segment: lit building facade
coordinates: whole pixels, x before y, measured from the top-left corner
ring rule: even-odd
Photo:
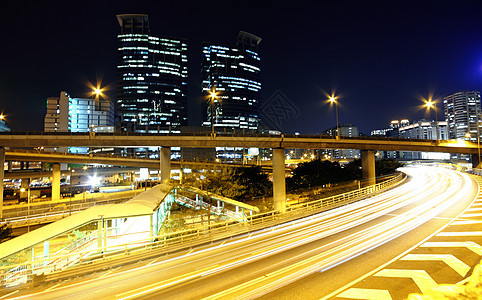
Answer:
[[[260,70],[260,58],[258,54],[258,46],[261,40],[260,38],[247,32],[241,31],[238,36],[237,44],[233,47],[203,43],[202,78],[202,89],[205,100],[203,110],[203,126],[211,126],[213,121],[216,132],[230,132],[238,130],[249,131],[257,131],[259,127],[261,89]],[[218,94],[213,103],[208,94],[214,89]]]
[[[448,140],[448,125],[446,121],[430,121],[422,120],[408,125],[403,126],[398,128],[400,138],[415,139],[420,139],[437,140],[437,129],[438,131],[438,140]],[[400,153],[403,159],[450,159],[451,155],[448,153],[426,152],[411,152],[405,151]]]
[[[481,133],[480,126],[480,110],[481,106],[480,101],[480,92],[476,90],[470,91],[460,91],[447,96],[443,98],[445,118],[448,124],[448,139],[469,139],[473,141],[477,141],[477,135]],[[469,132],[470,137],[466,136]]]
[[[3,115],[1,115],[0,118],[0,132],[10,132],[10,128],[7,126]]]
[[[408,119],[403,119],[401,120],[392,120],[390,123],[389,127],[384,129],[372,130],[371,132],[371,136],[375,136],[390,137],[396,138],[399,137],[399,128],[410,124]],[[376,153],[378,153],[377,157],[379,158],[386,159],[397,159],[401,158],[401,155],[399,151],[379,151]]]
[[[360,151],[353,149],[337,149],[333,150],[327,149],[321,152],[323,158],[326,155],[331,158],[338,159],[343,159],[360,158]],[[338,127],[339,135],[343,137],[360,137],[359,131],[357,126],[350,124],[340,124]],[[327,134],[331,136],[337,136],[337,128],[335,127],[327,130],[322,134]]]
[[[422,120],[408,125],[402,126],[398,128],[399,136],[403,138],[414,139],[420,139],[437,140],[437,129],[438,131],[438,140],[448,140],[447,121],[430,121]]]
[[[47,110],[44,121],[44,132],[90,132],[91,130],[94,132],[114,132],[114,103],[98,96],[95,98],[72,98],[67,92],[62,91],[59,97],[51,97],[47,98]],[[74,147],[69,148],[70,152],[81,153],[86,153],[89,148],[81,148]]]
[[[187,43],[181,39],[164,38],[151,35],[148,16],[143,14],[116,15],[120,28],[118,36],[118,64],[117,68],[118,76],[117,110],[120,117],[120,124],[117,124],[121,131],[148,133],[157,133],[180,132],[180,126],[187,126]]]

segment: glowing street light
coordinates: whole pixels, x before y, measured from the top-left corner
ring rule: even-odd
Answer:
[[[438,124],[437,111],[436,102],[431,100],[426,101],[425,106],[428,110],[433,109],[435,112],[436,132],[436,141],[440,140],[439,139],[439,133]]]
[[[336,130],[337,132],[336,139],[339,139],[339,131],[338,114],[338,103],[337,99],[333,96],[331,96],[329,100],[330,102],[331,103],[335,105],[336,115]]]
[[[211,108],[211,122],[212,136],[214,136],[214,102],[217,98],[218,100],[218,94],[215,89],[215,87],[213,87],[213,88],[209,93]]]
[[[93,132],[94,124],[94,109],[96,106],[97,98],[98,100],[101,95],[102,97],[102,92],[103,90],[101,88],[97,87],[92,89],[92,100],[91,116],[91,120],[90,131]]]

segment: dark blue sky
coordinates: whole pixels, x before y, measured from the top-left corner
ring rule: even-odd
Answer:
[[[390,120],[400,118],[418,119],[424,117],[424,112],[417,110],[418,96],[427,96],[431,90],[439,97],[458,90],[482,88],[482,1],[344,1],[290,2],[285,4],[265,1],[227,1],[221,2],[179,1],[24,1],[10,4],[2,9],[4,13],[0,21],[1,44],[0,51],[0,110],[6,114],[9,126],[14,130],[42,130],[46,98],[65,90],[75,97],[85,96],[89,89],[85,81],[94,82],[97,77],[103,77],[103,84],[115,87],[117,21],[114,15],[121,13],[148,13],[151,24],[151,32],[156,35],[187,38],[189,50],[189,86],[190,123],[195,126],[199,123],[201,42],[208,41],[228,44],[234,42],[240,29],[261,36],[260,53],[263,63],[263,101],[267,100],[280,90],[300,113],[284,120],[281,130],[288,132],[317,133],[336,124],[334,113],[324,102],[326,95],[336,88],[336,93],[341,95],[339,110],[340,123],[353,123],[366,133],[373,129],[386,127]],[[116,93],[112,91],[107,94],[114,99]],[[439,117],[443,115],[439,103]]]

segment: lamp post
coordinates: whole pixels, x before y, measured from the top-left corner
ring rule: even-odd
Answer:
[[[480,112],[479,107],[479,103],[476,108],[476,112],[477,128],[477,139],[478,157],[478,163],[477,167],[480,165],[481,161],[480,141],[480,121],[479,116]]]
[[[211,111],[211,133],[213,137],[214,135],[214,102],[217,98],[218,97],[218,93],[216,91],[214,86],[212,90],[212,91],[209,92],[210,95],[209,96],[211,100],[210,99]]]
[[[96,88],[92,90],[92,99],[91,116],[90,132],[93,132],[94,124],[94,109],[96,106],[95,104],[98,97],[101,95],[102,91],[100,88]]]
[[[339,131],[338,114],[338,102],[337,100],[333,95],[329,100],[331,103],[335,105],[336,115],[336,130],[337,132],[336,139],[339,139],[340,135],[339,136]]]
[[[438,121],[437,114],[437,108],[435,102],[436,101],[428,100],[425,105],[429,111],[432,107],[434,109],[435,113],[436,131],[436,140],[438,143],[439,137]]]

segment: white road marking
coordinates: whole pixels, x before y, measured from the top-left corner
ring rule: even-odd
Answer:
[[[384,269],[374,275],[375,276],[382,277],[405,278],[411,278],[419,288],[423,294],[425,294],[431,291],[439,285],[431,277],[425,270],[416,270],[394,269]]]
[[[400,259],[402,260],[419,261],[442,261],[445,263],[463,277],[465,276],[470,269],[470,267],[464,263],[452,254],[409,254]]]
[[[351,288],[336,296],[338,297],[352,299],[375,300],[393,300],[388,290],[369,289]]]

